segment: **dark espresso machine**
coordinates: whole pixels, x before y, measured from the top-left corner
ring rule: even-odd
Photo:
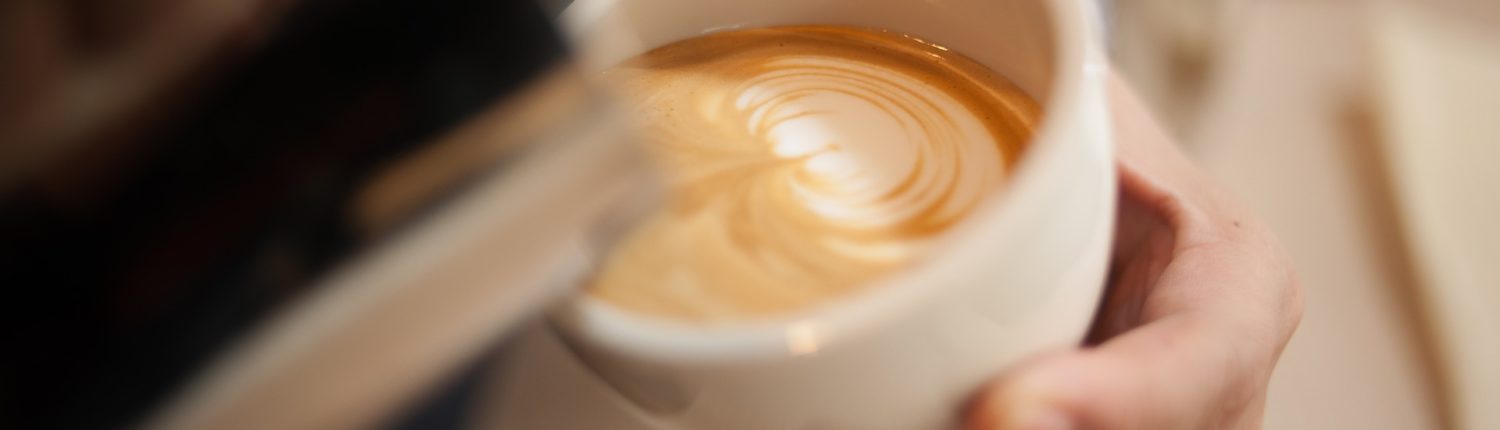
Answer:
[[[558,273],[585,273],[593,251],[633,206],[639,206],[652,187],[606,105],[568,65],[567,50],[545,10],[561,6],[524,0],[240,0],[221,2],[155,0],[146,2],[18,1],[0,6],[0,255],[6,274],[0,428],[225,428],[255,424],[270,428],[446,428],[461,423],[468,380],[504,351],[508,332],[577,280]]]

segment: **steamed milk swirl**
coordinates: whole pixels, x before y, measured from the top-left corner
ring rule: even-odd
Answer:
[[[956,52],[903,35],[845,27],[810,26],[769,28],[718,33],[668,45],[632,59],[608,73],[639,106],[652,150],[670,184],[670,204],[631,233],[610,255],[591,287],[592,293],[620,307],[655,315],[708,322],[740,319],[798,310],[842,295],[913,262],[1000,185],[1039,116],[1034,102],[1002,78]]]

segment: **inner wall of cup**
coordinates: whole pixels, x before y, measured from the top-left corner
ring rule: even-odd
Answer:
[[[1042,0],[947,0],[938,2],[914,0],[871,1],[867,0],[765,0],[747,1],[725,0],[579,0],[564,14],[564,23],[573,37],[581,64],[588,70],[599,71],[658,46],[716,31],[770,26],[819,24],[856,26],[890,30],[915,36],[967,55],[1013,81],[1046,107],[1053,92],[1053,80],[1057,73],[1054,22]]]
[[[866,0],[767,0],[747,1],[725,0],[578,0],[563,14],[563,24],[571,36],[579,65],[589,71],[602,71],[636,55],[669,43],[719,31],[783,25],[846,25],[889,30],[917,37],[967,55],[1014,82],[1040,103],[1046,113],[1050,111],[1058,75],[1056,22],[1045,0],[948,0],[937,2],[917,0],[891,0],[874,2]],[[602,305],[586,294],[582,303],[574,303],[564,326],[585,325],[599,329],[623,329],[637,326],[646,332],[683,334],[695,332],[689,328],[626,317],[623,311]]]

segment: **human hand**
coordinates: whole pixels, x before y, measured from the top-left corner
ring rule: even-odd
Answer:
[[[969,427],[976,430],[1126,429],[1251,429],[1260,427],[1266,389],[1273,367],[1300,320],[1303,308],[1301,289],[1289,259],[1271,232],[1177,149],[1130,89],[1115,76],[1109,83],[1121,184],[1116,242],[1107,294],[1085,348],[1056,352],[1025,362],[1000,377],[974,400],[968,413]]]

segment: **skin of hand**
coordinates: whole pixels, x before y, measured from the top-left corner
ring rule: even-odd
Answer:
[[[1290,259],[1270,231],[1180,151],[1135,95],[1116,75],[1108,82],[1121,183],[1115,248],[1109,276],[1109,289],[1083,348],[1042,354],[1009,370],[978,394],[966,412],[970,430],[1126,429],[1157,430],[1184,429],[1254,429],[1260,427],[1271,371],[1300,320],[1304,306],[1301,288]]]

